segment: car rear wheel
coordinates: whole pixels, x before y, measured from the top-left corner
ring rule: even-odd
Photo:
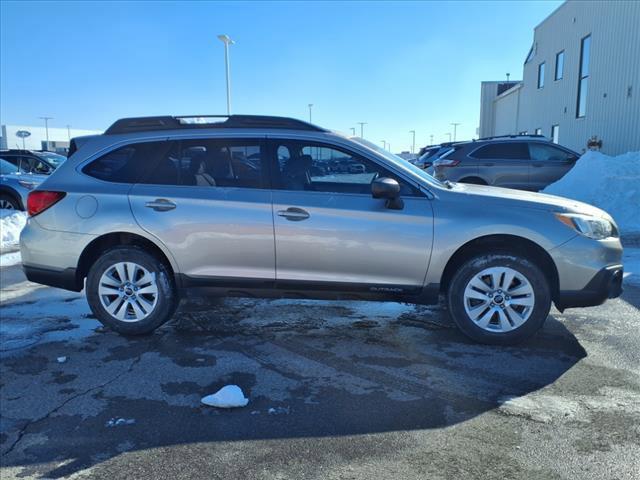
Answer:
[[[551,304],[551,292],[548,280],[539,267],[525,257],[515,254],[502,253],[481,255],[468,260],[460,267],[451,280],[448,292],[448,307],[454,321],[465,335],[481,343],[506,345],[520,342],[531,336],[541,328],[548,315]]]
[[[175,287],[168,270],[165,264],[139,247],[116,247],[103,254],[92,266],[87,277],[86,294],[91,309],[97,318],[106,326],[122,334],[129,335],[138,335],[150,333],[170,319],[175,311],[178,301]]]
[[[9,195],[4,194],[0,196],[0,209],[9,210],[22,210],[20,204],[14,198]]]

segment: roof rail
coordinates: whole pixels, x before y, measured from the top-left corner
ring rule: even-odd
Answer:
[[[492,136],[480,138],[479,139],[473,141],[479,141],[496,139],[505,138],[519,138],[523,137],[542,138],[547,138],[543,135],[539,134],[511,134],[513,135],[508,135]]]
[[[264,128],[318,131],[325,132],[326,130],[318,126],[296,119],[285,117],[250,115],[194,115],[190,116],[164,116],[127,118],[116,120],[103,134],[110,135],[148,131],[208,128]]]

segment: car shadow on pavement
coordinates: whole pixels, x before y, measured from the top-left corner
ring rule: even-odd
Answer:
[[[587,355],[576,337],[551,315],[540,333],[528,342],[515,347],[492,347],[472,343],[452,327],[443,309],[425,309],[397,304],[356,306],[356,302],[243,301],[225,302],[210,310],[181,309],[176,322],[147,337],[128,339],[109,331],[96,333],[80,341],[48,343],[31,347],[26,354],[2,360],[3,423],[0,441],[3,468],[18,467],[22,474],[59,478],[95,466],[125,452],[168,448],[185,444],[330,437],[442,428],[464,422],[496,408],[508,399],[528,394],[553,383]],[[200,405],[200,398],[228,384],[238,384],[251,401],[246,408],[221,410]],[[55,361],[61,351],[69,358],[63,364]]]

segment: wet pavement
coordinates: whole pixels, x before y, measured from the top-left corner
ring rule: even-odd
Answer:
[[[528,478],[639,478],[640,451],[640,289],[628,286],[623,297],[596,308],[552,312],[542,331],[531,341],[516,347],[500,348],[472,344],[452,326],[444,309],[388,303],[234,299],[183,304],[174,321],[148,336],[129,340],[99,326],[81,295],[31,284],[25,280],[18,266],[1,269],[0,387],[2,479],[17,478],[320,478]],[[227,384],[238,384],[250,400],[245,408],[224,411],[201,405],[199,399]]]

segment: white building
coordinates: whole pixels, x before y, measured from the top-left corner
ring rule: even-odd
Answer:
[[[578,152],[585,150],[589,139],[595,136],[602,141],[602,152],[613,155],[640,150],[640,1],[600,1],[586,2],[570,0],[564,3],[535,28],[533,45],[525,61],[522,81],[505,90],[499,91],[499,86],[507,82],[482,82],[479,137],[525,133],[540,133]]]
[[[47,147],[47,129],[43,126],[9,125],[2,125],[0,128],[0,149],[20,149],[24,148],[30,150],[47,150],[56,152],[66,152],[69,146],[69,139],[79,136],[99,134],[103,132],[100,131],[49,127],[48,132],[49,144]],[[22,138],[15,134],[20,131],[25,132],[29,132],[29,136],[24,138],[24,147]]]

